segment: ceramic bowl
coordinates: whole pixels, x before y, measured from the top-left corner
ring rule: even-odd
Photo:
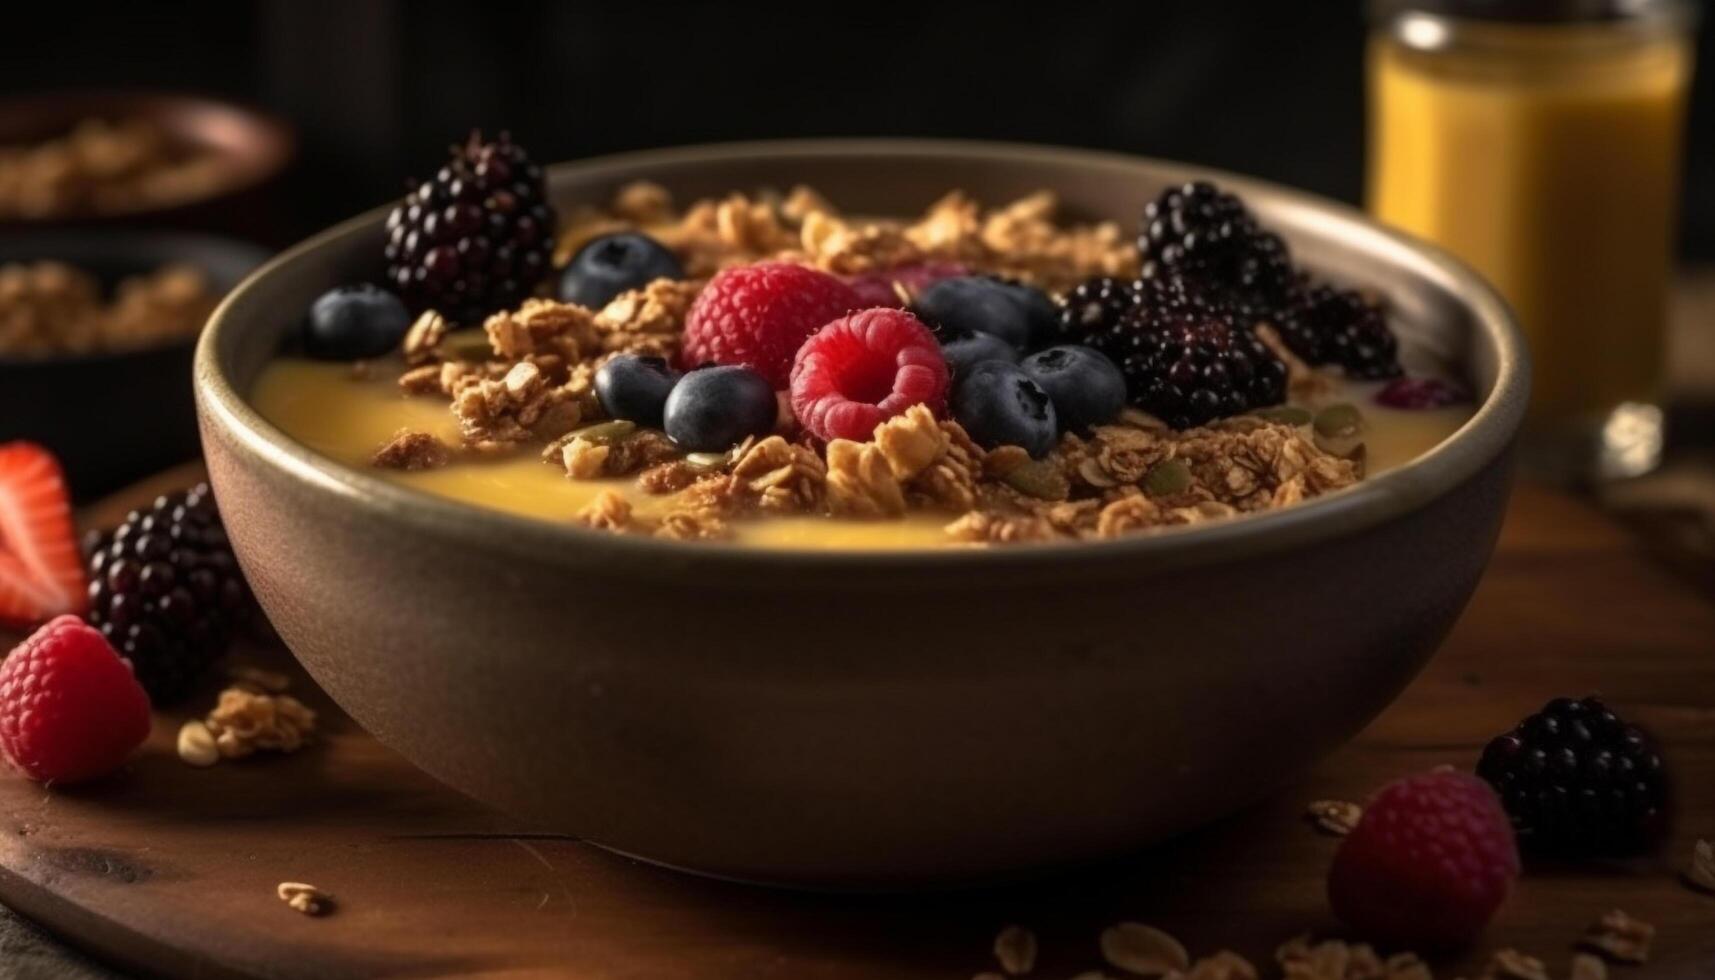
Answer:
[[[260,418],[244,395],[305,307],[323,288],[373,272],[382,243],[382,210],[347,222],[283,255],[245,282],[219,309],[197,352],[196,381],[206,458],[243,567],[279,633],[331,696],[380,739],[444,782],[540,825],[665,865],[744,880],[830,888],[889,888],[1017,875],[1148,845],[1227,813],[1277,788],[1354,734],[1404,688],[1456,620],[1490,557],[1507,496],[1511,450],[1528,387],[1525,355],[1505,305],[1466,267],[1325,200],[1190,166],[1099,153],[993,144],[907,141],[817,141],[731,145],[633,154],[553,167],[549,182],[558,203],[600,202],[627,180],[654,179],[684,199],[736,189],[809,183],[856,213],[913,213],[952,187],[997,202],[1049,187],[1077,214],[1131,221],[1165,184],[1210,175],[1240,192],[1311,266],[1388,295],[1409,342],[1450,356],[1482,400],[1473,420],[1417,462],[1307,505],[1232,522],[1093,544],[897,553],[775,552],[609,536],[439,500],[316,456]]]
[[[131,350],[55,356],[0,355],[0,442],[26,438],[51,448],[62,461],[73,493],[81,500],[92,499],[171,465],[191,460],[198,454],[197,428],[190,379],[194,336]],[[246,243],[207,235],[128,230],[39,230],[0,232],[0,264],[54,260],[80,268],[99,278],[107,289],[124,277],[148,273],[168,264],[183,263],[200,268],[217,295],[231,288],[269,257],[266,251]]]

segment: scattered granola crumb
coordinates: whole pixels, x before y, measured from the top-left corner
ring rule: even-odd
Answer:
[[[1688,886],[1715,895],[1715,845],[1707,840],[1699,839],[1694,846],[1691,862],[1684,875],[1684,879]]]
[[[221,692],[216,707],[205,720],[208,731],[212,734],[221,757],[229,759],[243,758],[261,750],[289,753],[297,751],[310,739],[316,728],[316,712],[289,695],[260,693],[243,686],[231,686]]]
[[[1302,934],[1281,945],[1274,954],[1288,980],[1433,980],[1426,964],[1413,953],[1403,952],[1383,960],[1370,945],[1333,939],[1312,943],[1310,936]]]
[[[1577,944],[1579,948],[1602,955],[1614,963],[1641,964],[1648,960],[1655,931],[1654,925],[1633,918],[1618,908],[1605,913],[1587,928]]]
[[[399,429],[389,442],[376,451],[372,458],[372,464],[376,467],[411,471],[435,468],[445,465],[450,457],[448,447],[432,434],[408,429]]]
[[[1606,963],[1599,957],[1590,953],[1578,952],[1572,957],[1570,969],[1570,980],[1607,980],[1608,974]]]
[[[1321,831],[1334,836],[1345,836],[1354,829],[1362,816],[1362,807],[1352,802],[1336,800],[1319,800],[1311,803],[1307,810],[1306,816]]]
[[[1167,980],[1258,980],[1259,974],[1255,967],[1248,959],[1230,950],[1221,950],[1210,956],[1198,959],[1188,971],[1167,974]]]
[[[1104,930],[1100,937],[1100,945],[1104,960],[1117,968],[1145,976],[1161,976],[1186,970],[1190,965],[1188,953],[1178,940],[1162,930],[1138,922],[1122,922]]]
[[[177,736],[176,748],[179,759],[189,765],[200,768],[212,766],[220,760],[222,754],[216,743],[214,735],[203,721],[193,718],[182,725]]]
[[[1544,964],[1541,960],[1511,948],[1505,948],[1494,952],[1485,969],[1484,976],[1490,978],[1510,978],[1510,980],[1550,980]]]
[[[1038,953],[1038,940],[1031,930],[1015,925],[1009,925],[1001,930],[994,940],[993,949],[994,955],[1006,973],[1016,976],[1027,974],[1033,970]]]
[[[277,896],[291,908],[308,916],[321,916],[331,910],[331,896],[312,885],[299,882],[280,882],[276,889]]]

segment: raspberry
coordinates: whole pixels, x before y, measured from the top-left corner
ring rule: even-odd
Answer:
[[[807,267],[777,262],[765,262],[721,270],[701,291],[688,312],[684,332],[684,358],[687,368],[706,364],[741,365],[758,372],[778,390],[786,386],[795,355],[805,339],[828,322],[862,305],[852,288],[835,277]]]
[[[1497,796],[1487,784],[1474,776],[1445,769],[1401,779],[1387,785],[1374,797],[1356,828],[1341,844],[1329,873],[1328,890],[1333,911],[1368,940],[1422,949],[1453,947],[1475,939],[1502,903],[1519,873],[1520,863],[1512,828]]]
[[[791,401],[796,416],[811,433],[825,441],[839,438],[868,441],[877,425],[919,403],[938,415],[944,411],[950,372],[933,335],[919,319],[904,310],[877,308],[854,313],[827,324],[800,347],[791,372]]]
[[[75,782],[101,776],[116,768],[150,733],[149,699],[129,668],[103,636],[76,616],[63,615],[44,625],[11,652],[0,668],[0,751],[29,778],[45,782]]]
[[[944,279],[965,276],[970,272],[964,265],[954,262],[933,261],[904,265],[852,275],[845,280],[857,294],[859,308],[882,307],[905,307],[909,302],[900,296],[898,287],[902,287],[907,296],[914,296],[935,283]]]

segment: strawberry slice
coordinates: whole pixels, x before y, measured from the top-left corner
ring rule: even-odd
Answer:
[[[16,442],[0,445],[0,620],[22,625],[42,621],[64,613],[82,613],[88,604],[83,562],[77,546],[69,496],[59,463],[50,452],[32,443]]]

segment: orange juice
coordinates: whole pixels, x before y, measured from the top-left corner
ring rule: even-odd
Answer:
[[[1451,18],[1410,10],[1377,27],[1369,53],[1369,208],[1378,218],[1442,245],[1483,273],[1514,306],[1536,362],[1530,424],[1536,431],[1557,430],[1599,418],[1621,402],[1651,400],[1660,375],[1684,98],[1693,59],[1680,8],[1656,3],[1654,18],[1522,23]]]

